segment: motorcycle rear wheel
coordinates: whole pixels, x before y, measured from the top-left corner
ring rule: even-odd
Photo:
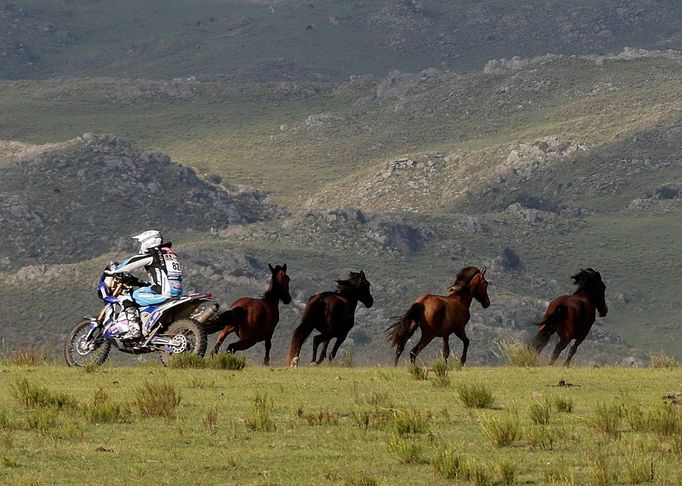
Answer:
[[[64,357],[67,364],[73,367],[82,367],[88,365],[102,365],[106,360],[110,352],[111,344],[103,337],[101,328],[95,330],[89,342],[85,341],[91,321],[86,319],[80,322],[72,329],[67,338],[64,345]]]
[[[189,353],[204,357],[207,346],[207,336],[203,327],[195,321],[191,319],[182,319],[172,323],[163,334],[166,335],[184,335],[186,348],[178,353],[172,351],[168,353],[164,351],[160,352],[160,358],[164,366],[169,366],[173,355],[176,354]]]

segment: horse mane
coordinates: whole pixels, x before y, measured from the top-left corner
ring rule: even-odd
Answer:
[[[348,279],[342,280],[337,280],[337,286],[336,293],[343,294],[347,292],[355,293],[360,287],[361,279],[361,274],[354,272],[350,272]]]
[[[472,266],[468,266],[463,268],[457,273],[455,281],[448,290],[454,294],[460,294],[467,286],[473,277],[481,271],[477,268]]]
[[[601,274],[590,267],[586,269],[582,269],[576,274],[570,277],[575,281],[573,283],[578,286],[575,292],[579,292],[586,289],[587,286],[592,282],[596,280],[601,281]]]

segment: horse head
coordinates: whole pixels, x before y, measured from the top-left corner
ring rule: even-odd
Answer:
[[[600,317],[605,317],[609,311],[605,299],[605,291],[606,287],[602,279],[601,274],[590,267],[587,269],[582,269],[576,274],[571,277],[578,288],[575,292],[585,291],[595,306],[598,312]]]
[[[483,308],[489,308],[490,302],[487,292],[488,283],[484,276],[488,268],[484,267],[480,270],[475,267],[465,267],[458,272],[454,283],[447,290],[453,294],[459,294],[466,289],[471,293],[472,297],[479,301]]]
[[[337,280],[337,284],[339,291],[351,291],[358,299],[358,300],[364,304],[366,308],[371,308],[373,305],[373,297],[370,291],[371,284],[367,279],[365,274],[362,270],[359,272],[350,272],[349,278],[346,280]]]
[[[285,264],[281,266],[277,264],[274,268],[269,262],[268,265],[272,275],[271,286],[271,291],[276,293],[279,299],[285,304],[289,304],[292,299],[290,295],[289,286],[290,278],[287,274],[287,265]]]

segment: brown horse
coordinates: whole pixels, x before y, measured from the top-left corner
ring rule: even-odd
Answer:
[[[228,354],[236,351],[247,349],[264,340],[265,350],[264,366],[268,366],[270,361],[271,339],[279,319],[279,313],[278,304],[280,300],[285,304],[289,304],[291,300],[289,289],[290,278],[287,274],[287,265],[273,267],[268,263],[272,276],[269,287],[261,299],[244,297],[239,299],[232,303],[230,309],[217,315],[210,326],[222,328],[218,336],[212,353],[216,354],[225,339],[231,332],[236,332],[239,340],[230,344],[227,349]]]
[[[463,341],[463,351],[460,361],[463,366],[466,361],[469,340],[465,333],[465,327],[470,318],[469,308],[473,299],[477,299],[484,309],[490,306],[490,302],[487,292],[488,283],[485,278],[486,268],[466,267],[458,271],[455,282],[448,289],[450,295],[445,296],[426,294],[419,297],[408,310],[401,320],[389,327],[386,331],[393,346],[396,346],[395,365],[397,365],[406,343],[419,326],[421,330],[421,337],[419,341],[410,352],[410,360],[413,365],[416,357],[421,350],[429,344],[434,337],[443,337],[443,356],[446,362],[450,354],[449,341],[449,336],[453,333]]]
[[[332,338],[336,338],[335,344],[330,355],[330,361],[334,359],[339,348],[354,325],[354,316],[358,301],[362,302],[367,308],[371,308],[373,304],[373,298],[370,292],[370,285],[363,270],[358,273],[351,271],[348,280],[337,280],[337,290],[333,292],[324,292],[311,296],[306,305],[301,323],[296,329],[293,336],[288,357],[289,366],[297,366],[301,348],[304,342],[315,329],[320,332],[313,339],[313,355],[311,363],[320,364],[326,357],[328,345]],[[319,344],[323,344],[319,359],[316,359]]]
[[[551,301],[545,314],[543,321],[535,325],[540,326],[539,331],[529,345],[539,353],[540,353],[548,342],[552,334],[557,333],[559,340],[553,352],[550,364],[554,363],[572,339],[576,339],[569,352],[564,366],[568,366],[578,347],[587,336],[595,320],[597,310],[600,317],[606,316],[608,310],[605,300],[605,291],[606,287],[601,278],[600,273],[588,267],[571,277],[579,288],[571,295],[563,295]]]

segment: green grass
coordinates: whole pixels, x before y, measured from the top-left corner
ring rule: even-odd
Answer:
[[[577,405],[572,414],[555,414],[547,427],[555,432],[553,448],[527,446],[525,432],[508,447],[499,447],[490,441],[476,414],[454,400],[451,388],[435,388],[426,381],[414,381],[405,373],[388,374],[378,368],[247,368],[240,372],[186,369],[166,370],[159,367],[107,367],[95,374],[56,366],[22,367],[1,366],[0,375],[0,458],[0,480],[10,483],[51,482],[55,468],[60,467],[60,481],[108,482],[115,470],[158,477],[170,468],[174,471],[174,480],[191,482],[200,477],[208,483],[261,483],[266,476],[268,482],[292,484],[304,476],[308,482],[380,480],[397,484],[409,475],[413,484],[445,484],[455,478],[480,476],[481,481],[501,482],[513,476],[518,483],[543,483],[551,478],[573,477],[576,484],[584,484],[617,469],[633,477],[644,478],[651,463],[633,461],[633,447],[642,452],[642,458],[656,456],[654,484],[674,484],[678,479],[678,460],[671,435],[657,441],[657,432],[635,431],[621,423],[621,438],[605,445],[602,433],[595,433],[592,424],[596,407],[620,395],[639,402],[645,410],[655,410],[660,397],[671,387],[668,370],[606,368],[536,369],[531,375],[517,368],[466,368],[456,374],[458,380],[487,383],[494,390],[500,408],[482,412],[500,423],[508,420],[510,407],[527,407],[534,399],[533,395],[562,378],[581,385],[569,390]],[[27,378],[34,387],[56,394],[66,390],[78,407],[95,402],[125,403],[134,400],[145,380],[168,384],[183,399],[173,407],[173,418],[151,415],[132,405],[124,424],[111,420],[94,420],[71,409],[50,407],[33,410],[30,420],[22,418],[24,409],[11,392],[14,384]],[[361,406],[402,410],[400,430],[389,420],[379,427],[359,428],[351,414]],[[537,427],[525,413],[513,416],[519,428]],[[302,419],[299,412],[308,413],[322,419]],[[414,427],[428,416],[428,427]],[[195,387],[198,381],[212,386]],[[144,454],[145,464],[135,461]],[[83,460],[92,466],[83,470]]]

